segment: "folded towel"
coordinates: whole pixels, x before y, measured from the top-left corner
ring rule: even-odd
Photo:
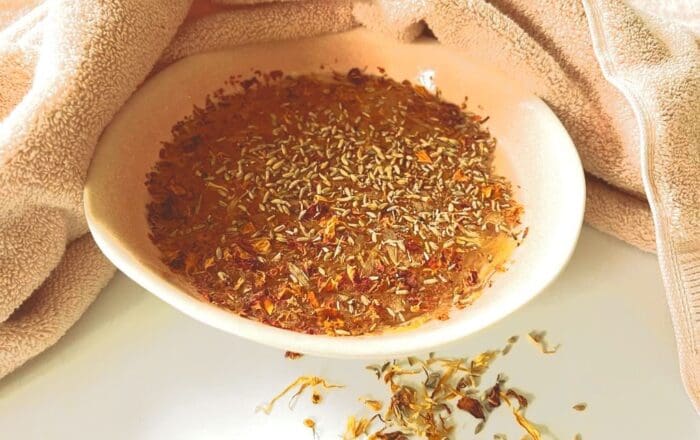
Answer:
[[[150,72],[190,53],[252,42],[344,31],[356,25],[352,15],[352,2],[347,0],[268,4],[259,7],[239,6],[233,13],[215,14],[223,8],[207,1],[197,2],[190,11],[190,0],[149,1],[133,0],[38,1],[31,9],[26,3],[12,2],[0,5],[0,22],[10,22],[0,33],[0,151],[0,377],[4,376],[58,340],[82,314],[114,273],[114,268],[101,254],[89,235],[82,205],[82,192],[89,162],[99,135],[119,108]],[[183,26],[188,10],[192,15]]]
[[[624,4],[609,0],[584,0],[593,44],[602,73],[623,94],[634,113],[640,138],[639,148],[642,179],[655,224],[657,251],[676,337],[682,379],[696,410],[700,414],[700,48],[697,35],[689,32],[697,23],[697,8],[679,23],[644,19]]]
[[[105,125],[149,72],[187,13],[189,3],[169,1],[167,7],[158,2],[77,0],[43,2],[0,32],[0,114],[4,118],[0,126],[0,323],[0,377],[6,374],[56,341],[75,322],[114,273],[114,269],[100,253],[89,235],[82,207],[83,184],[94,147]]]
[[[577,146],[587,173],[587,222],[641,248],[658,251],[676,331],[684,381],[697,406],[700,399],[699,359],[700,286],[699,151],[700,77],[698,73],[697,16],[677,12],[686,4],[679,0],[680,8],[660,7],[645,0],[635,0],[642,13],[614,0],[571,1],[553,4],[545,0],[418,0],[355,0],[260,2],[253,0],[195,1],[184,24],[188,1],[78,0],[72,2],[40,3],[27,11],[0,5],[0,23],[12,22],[0,34],[0,71],[7,80],[0,89],[0,199],[0,294],[0,365],[0,377],[58,339],[87,306],[112,273],[109,265],[97,253],[87,233],[81,209],[81,188],[93,146],[108,120],[140,82],[149,74],[189,54],[251,42],[293,38],[347,30],[359,24],[408,42],[428,30],[443,44],[459,47],[467,56],[484,59],[506,71],[518,71],[517,78],[549,104],[563,122]]]

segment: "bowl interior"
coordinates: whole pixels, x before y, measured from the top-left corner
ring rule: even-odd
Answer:
[[[172,65],[152,78],[135,93],[105,131],[96,149],[85,189],[85,207],[89,226],[98,245],[117,267],[145,288],[188,315],[223,330],[276,347],[311,354],[339,357],[391,356],[420,351],[448,342],[480,329],[512,312],[537,294],[558,274],[570,257],[581,227],[584,202],[584,180],[580,162],[571,140],[557,118],[542,101],[494,69],[470,60],[466,54],[431,41],[406,44],[391,41],[363,29],[350,32],[308,39],[243,46],[230,50],[191,56]],[[246,319],[195,298],[187,285],[176,278],[160,260],[158,251],[149,240],[145,211],[148,196],[144,178],[157,159],[162,142],[171,139],[170,130],[174,123],[191,113],[193,106],[203,106],[206,97],[233,74],[251,75],[254,69],[265,71],[280,69],[286,73],[318,72],[323,64],[326,70],[346,71],[352,67],[368,67],[368,72],[377,72],[376,67],[383,67],[389,76],[399,81],[406,79],[432,89],[439,88],[446,100],[460,104],[467,95],[470,110],[491,117],[487,125],[497,140],[496,173],[507,176],[516,186],[515,197],[526,207],[522,223],[530,228],[528,237],[514,253],[509,271],[494,276],[494,284],[469,308],[453,311],[449,320],[431,322],[412,330],[387,332],[383,334],[343,338],[305,335],[275,328]]]

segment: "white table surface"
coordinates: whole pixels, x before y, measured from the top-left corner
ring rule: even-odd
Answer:
[[[386,398],[385,390],[365,367],[367,361],[347,361],[305,357],[294,362],[283,358],[284,353],[217,331],[180,314],[119,273],[77,325],[57,345],[0,382],[0,439],[312,439],[311,433],[301,422],[308,417],[316,418],[320,439],[338,439],[349,414],[364,414],[358,395]],[[508,356],[495,361],[489,377],[504,371],[512,385],[534,394],[527,417],[547,426],[556,439],[572,439],[579,431],[584,439],[645,439],[700,440],[700,420],[686,398],[680,381],[671,324],[655,258],[585,227],[574,258],[557,281],[528,305],[491,327],[440,350],[441,354],[467,355],[502,346],[508,337],[535,329],[547,329],[549,340],[563,344],[557,355],[545,356],[522,337]],[[306,394],[291,411],[283,401],[269,417],[254,410],[300,374],[317,374],[349,387],[326,393],[321,405],[311,405]],[[473,424],[468,418],[461,422],[457,439],[492,439],[495,432],[507,433],[509,439],[521,439],[522,432],[504,407],[495,412],[480,435],[472,436]],[[572,404],[587,401],[588,409],[581,413],[571,410]]]

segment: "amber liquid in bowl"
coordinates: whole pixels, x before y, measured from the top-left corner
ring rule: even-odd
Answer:
[[[173,126],[173,139],[163,144],[158,161],[146,182],[152,201],[146,206],[152,239],[170,270],[186,279],[205,300],[250,319],[298,332],[342,336],[363,334],[413,325],[435,318],[447,319],[451,308],[468,306],[488,284],[493,273],[500,271],[523,235],[519,229],[522,207],[513,199],[511,186],[505,178],[493,174],[493,159],[496,141],[483,126],[485,119],[405,81],[400,84],[384,75],[368,75],[355,68],[345,74],[289,76],[277,71],[244,80],[234,78],[209,98],[204,108],[195,108],[191,116]]]

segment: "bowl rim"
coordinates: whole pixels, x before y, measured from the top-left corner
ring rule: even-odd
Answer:
[[[534,286],[524,291],[497,310],[493,308],[482,310],[479,319],[462,321],[450,318],[451,324],[425,330],[399,331],[357,336],[343,336],[311,335],[278,328],[242,317],[233,312],[196,298],[173,284],[166,279],[141,265],[125,248],[117,237],[93,214],[90,187],[92,173],[88,173],[84,193],[84,207],[88,226],[97,245],[105,255],[116,267],[142,287],[183,313],[205,324],[250,340],[282,349],[308,354],[340,358],[366,358],[396,356],[426,351],[455,341],[484,328],[507,316],[534,298],[556,279],[572,256],[582,228],[585,204],[585,178],[581,162],[574,144],[562,123],[546,103],[532,93],[528,93],[555,126],[562,136],[561,153],[565,154],[567,164],[571,166],[571,183],[579,192],[575,212],[568,212],[567,217],[572,219],[564,232],[566,237],[564,256],[546,276],[540,277]],[[215,56],[237,50],[233,48],[193,56]],[[172,69],[190,56],[169,66],[165,70]],[[99,151],[100,139],[95,150],[95,156]]]

